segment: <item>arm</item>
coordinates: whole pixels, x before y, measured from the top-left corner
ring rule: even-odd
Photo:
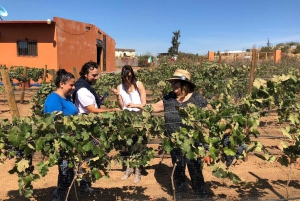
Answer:
[[[146,91],[142,82],[139,82],[138,85],[138,90],[140,95],[141,103],[142,104],[133,104],[131,103],[126,106],[126,107],[131,108],[136,108],[143,109],[143,106],[146,105]]]
[[[95,106],[95,98],[93,94],[85,88],[82,88],[78,90],[76,97],[75,103],[78,102],[76,103],[80,106],[79,107],[83,108],[89,112],[90,113],[99,113],[104,112],[119,111],[119,108],[107,109],[109,108],[97,108],[97,106]]]
[[[107,108],[95,108],[95,107],[93,104],[85,107],[90,113],[96,113],[96,114],[98,113],[105,112],[120,111],[120,109],[118,108],[111,108],[113,109]]]
[[[117,102],[117,103],[120,109],[122,110],[123,108],[123,104],[124,106],[123,100],[120,94],[121,86],[120,84],[117,88],[118,89],[114,89],[110,90],[112,91],[115,96],[116,94]]]
[[[44,113],[51,113],[55,111],[63,111],[63,108],[61,103],[58,97],[53,94],[50,94],[47,98],[45,102],[44,109]],[[55,93],[54,91],[53,93]]]
[[[121,86],[120,84],[117,88],[117,92],[115,94],[117,97],[117,103],[120,109],[122,110],[124,106],[123,100],[120,94]]]
[[[163,112],[164,111],[164,107],[163,100],[160,100],[160,101],[154,104],[152,104],[150,105],[154,108],[154,112]]]
[[[51,113],[55,111],[61,112],[60,111],[62,112],[63,110],[62,105],[60,103],[56,102],[57,103],[48,104],[47,107],[47,111],[43,112],[46,113]]]

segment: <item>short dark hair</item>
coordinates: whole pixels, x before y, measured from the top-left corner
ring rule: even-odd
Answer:
[[[83,65],[79,74],[81,78],[85,78],[85,75],[89,73],[89,70],[92,70],[96,68],[97,70],[99,67],[99,66],[96,62],[90,61],[88,62],[87,62]]]
[[[124,84],[126,79],[126,78],[131,71],[132,77],[132,81],[131,79],[132,84],[134,84],[136,86],[137,79],[131,66],[130,65],[126,65],[122,67],[121,74],[122,83]]]
[[[59,69],[56,74],[57,75],[55,80],[55,84],[57,88],[59,87],[60,83],[61,82],[65,83],[70,79],[75,78],[73,74],[69,72],[68,72],[64,69]]]

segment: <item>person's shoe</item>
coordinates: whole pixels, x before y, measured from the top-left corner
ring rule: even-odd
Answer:
[[[101,192],[99,191],[101,190],[97,189],[91,187],[91,182],[87,182],[83,180],[81,180],[80,185],[80,193],[83,195],[87,194],[90,195],[97,194]]]
[[[175,193],[176,199],[180,200],[182,199],[185,194],[186,196],[187,190],[187,186],[185,182],[176,182],[175,187]]]
[[[62,188],[58,188],[58,199],[59,197],[58,201],[62,201],[66,200],[68,189],[67,188],[63,188],[62,190]],[[70,198],[67,199],[70,200]]]
[[[125,180],[129,178],[128,177],[134,172],[134,169],[129,167],[128,166],[124,174],[121,178],[121,180]]]
[[[136,168],[135,170],[134,181],[132,182],[137,183],[141,180],[141,174],[140,169]]]
[[[201,196],[201,198],[208,198],[208,195],[205,189],[205,186],[204,185],[200,185],[198,186],[193,188],[193,191],[196,196]]]
[[[186,191],[187,189],[186,183],[184,182],[179,182],[175,185],[175,189],[177,192],[181,192],[181,193]]]

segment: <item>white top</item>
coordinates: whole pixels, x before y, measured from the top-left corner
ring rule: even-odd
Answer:
[[[138,108],[127,108],[126,105],[130,103],[137,104],[141,104],[141,98],[138,90],[136,89],[135,89],[130,93],[129,94],[126,92],[123,84],[121,84],[120,90],[120,94],[122,98],[123,102],[123,110],[128,109],[126,110],[133,111],[140,111],[140,109]],[[138,80],[136,84],[138,87]]]
[[[86,114],[91,113],[84,107],[86,107],[93,104],[96,107],[94,108],[98,108],[95,97],[94,96],[87,88],[80,88],[77,92],[75,99],[75,104],[78,109],[78,112],[79,114],[86,113]]]

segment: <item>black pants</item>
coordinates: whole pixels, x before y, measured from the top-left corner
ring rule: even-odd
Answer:
[[[66,195],[71,184],[74,178],[74,169],[72,168],[68,168],[68,164],[69,162],[61,157],[58,162],[59,173],[58,176],[58,192],[60,199],[65,199]]]
[[[176,162],[177,164],[174,174],[174,178],[175,180],[179,185],[185,182],[185,169],[186,165],[187,165],[191,180],[193,190],[196,191],[201,191],[205,194],[205,187],[204,178],[202,172],[201,163],[201,159],[193,160],[189,160],[186,156],[182,154],[180,149],[173,149],[171,152],[172,162],[173,166]]]

